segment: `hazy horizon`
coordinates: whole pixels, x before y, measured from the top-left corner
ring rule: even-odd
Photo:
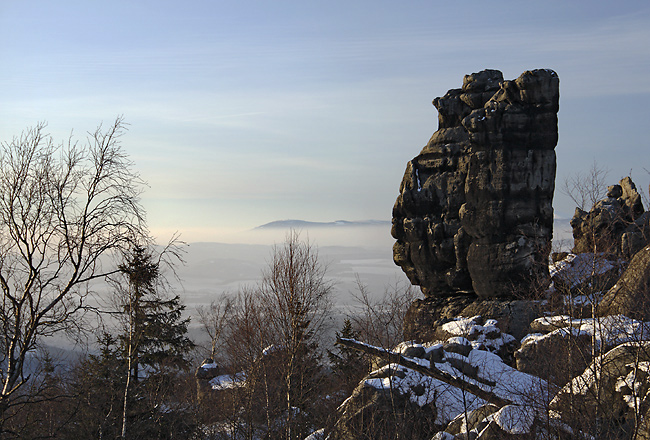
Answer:
[[[258,225],[285,218],[327,222],[343,218],[389,220],[407,162],[419,153],[437,127],[437,112],[430,101],[463,84],[463,75],[489,68],[502,70],[505,79],[514,79],[527,69],[553,68],[560,77],[559,143],[556,147],[558,186],[570,174],[588,170],[594,160],[610,170],[607,185],[631,173],[640,190],[646,195],[650,176],[645,144],[650,135],[644,109],[650,93],[650,3],[638,0],[525,3],[511,0],[452,2],[329,1],[198,1],[187,4],[169,1],[107,2],[43,1],[17,2],[0,0],[0,37],[7,43],[0,48],[0,140],[6,141],[44,120],[56,142],[66,142],[72,131],[76,140],[83,141],[86,133],[122,114],[129,126],[121,142],[148,186],[142,197],[152,235],[162,242],[178,230],[186,241],[224,241]],[[571,217],[574,208],[562,191],[556,191],[554,206],[559,217]]]

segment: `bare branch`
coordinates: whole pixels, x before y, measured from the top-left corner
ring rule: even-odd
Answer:
[[[85,146],[81,146],[70,138],[66,144],[55,145],[51,137],[45,133],[46,124],[39,123],[11,141],[0,144],[0,287],[3,293],[0,316],[3,333],[0,343],[4,368],[0,373],[0,422],[14,395],[27,381],[24,371],[27,356],[36,349],[42,338],[68,329],[80,321],[73,321],[84,309],[84,298],[88,293],[87,282],[114,273],[115,267],[102,267],[101,260],[104,256],[121,253],[142,237],[147,235],[144,214],[139,199],[144,183],[132,169],[132,163],[121,148],[120,139],[125,130],[124,118],[118,117],[106,131],[100,127],[88,138]]]

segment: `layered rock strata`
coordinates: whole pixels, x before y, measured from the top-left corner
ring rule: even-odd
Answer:
[[[514,81],[504,81],[501,73],[495,69],[464,76],[462,88],[451,90],[433,102],[439,113],[439,128],[417,157],[408,162],[393,211],[392,235],[396,240],[393,252],[395,261],[404,271],[412,283],[420,286],[426,296],[446,296],[474,292],[481,297],[497,297],[510,295],[535,281],[544,281],[548,279],[547,260],[552,236],[553,218],[552,202],[556,167],[555,148],[557,141],[557,114],[559,103],[559,77],[551,70],[526,71]]]

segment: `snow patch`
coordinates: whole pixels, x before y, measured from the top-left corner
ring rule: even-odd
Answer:
[[[583,253],[579,254],[569,254],[565,259],[550,265],[549,270],[551,278],[555,278],[564,283],[570,288],[574,288],[592,277],[604,274],[611,270],[621,266],[623,262],[619,259],[615,264],[607,258],[606,254],[602,253]]]
[[[208,382],[212,389],[218,391],[222,390],[239,388],[245,386],[246,382],[246,378],[245,373],[241,372],[234,375],[223,375],[217,376],[212,379]]]
[[[495,422],[506,432],[510,434],[528,434],[530,431],[534,421],[534,414],[530,409],[515,405],[506,405],[493,415]]]

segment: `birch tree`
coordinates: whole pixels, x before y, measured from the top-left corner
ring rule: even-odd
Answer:
[[[0,305],[0,382],[0,431],[4,430],[7,412],[12,406],[30,400],[30,396],[23,391],[30,378],[26,368],[30,355],[46,337],[74,328],[78,315],[86,308],[89,292],[88,283],[116,272],[118,268],[104,264],[107,256],[120,254],[130,247],[135,238],[145,235],[144,212],[139,202],[143,183],[121,146],[121,138],[125,131],[124,121],[120,116],[107,129],[100,125],[82,144],[71,140],[57,145],[45,131],[46,125],[41,123],[8,142],[0,143],[0,285],[3,295]]]
[[[317,250],[307,241],[302,241],[297,231],[291,231],[283,245],[275,247],[267,269],[263,273],[263,277],[260,287],[260,293],[272,334],[284,356],[282,371],[284,379],[286,417],[283,439],[304,438],[305,432],[301,432],[296,421],[296,414],[302,411],[314,384],[310,379],[317,361],[316,347],[327,316],[331,309],[332,284],[326,277],[326,266],[319,261]]]

